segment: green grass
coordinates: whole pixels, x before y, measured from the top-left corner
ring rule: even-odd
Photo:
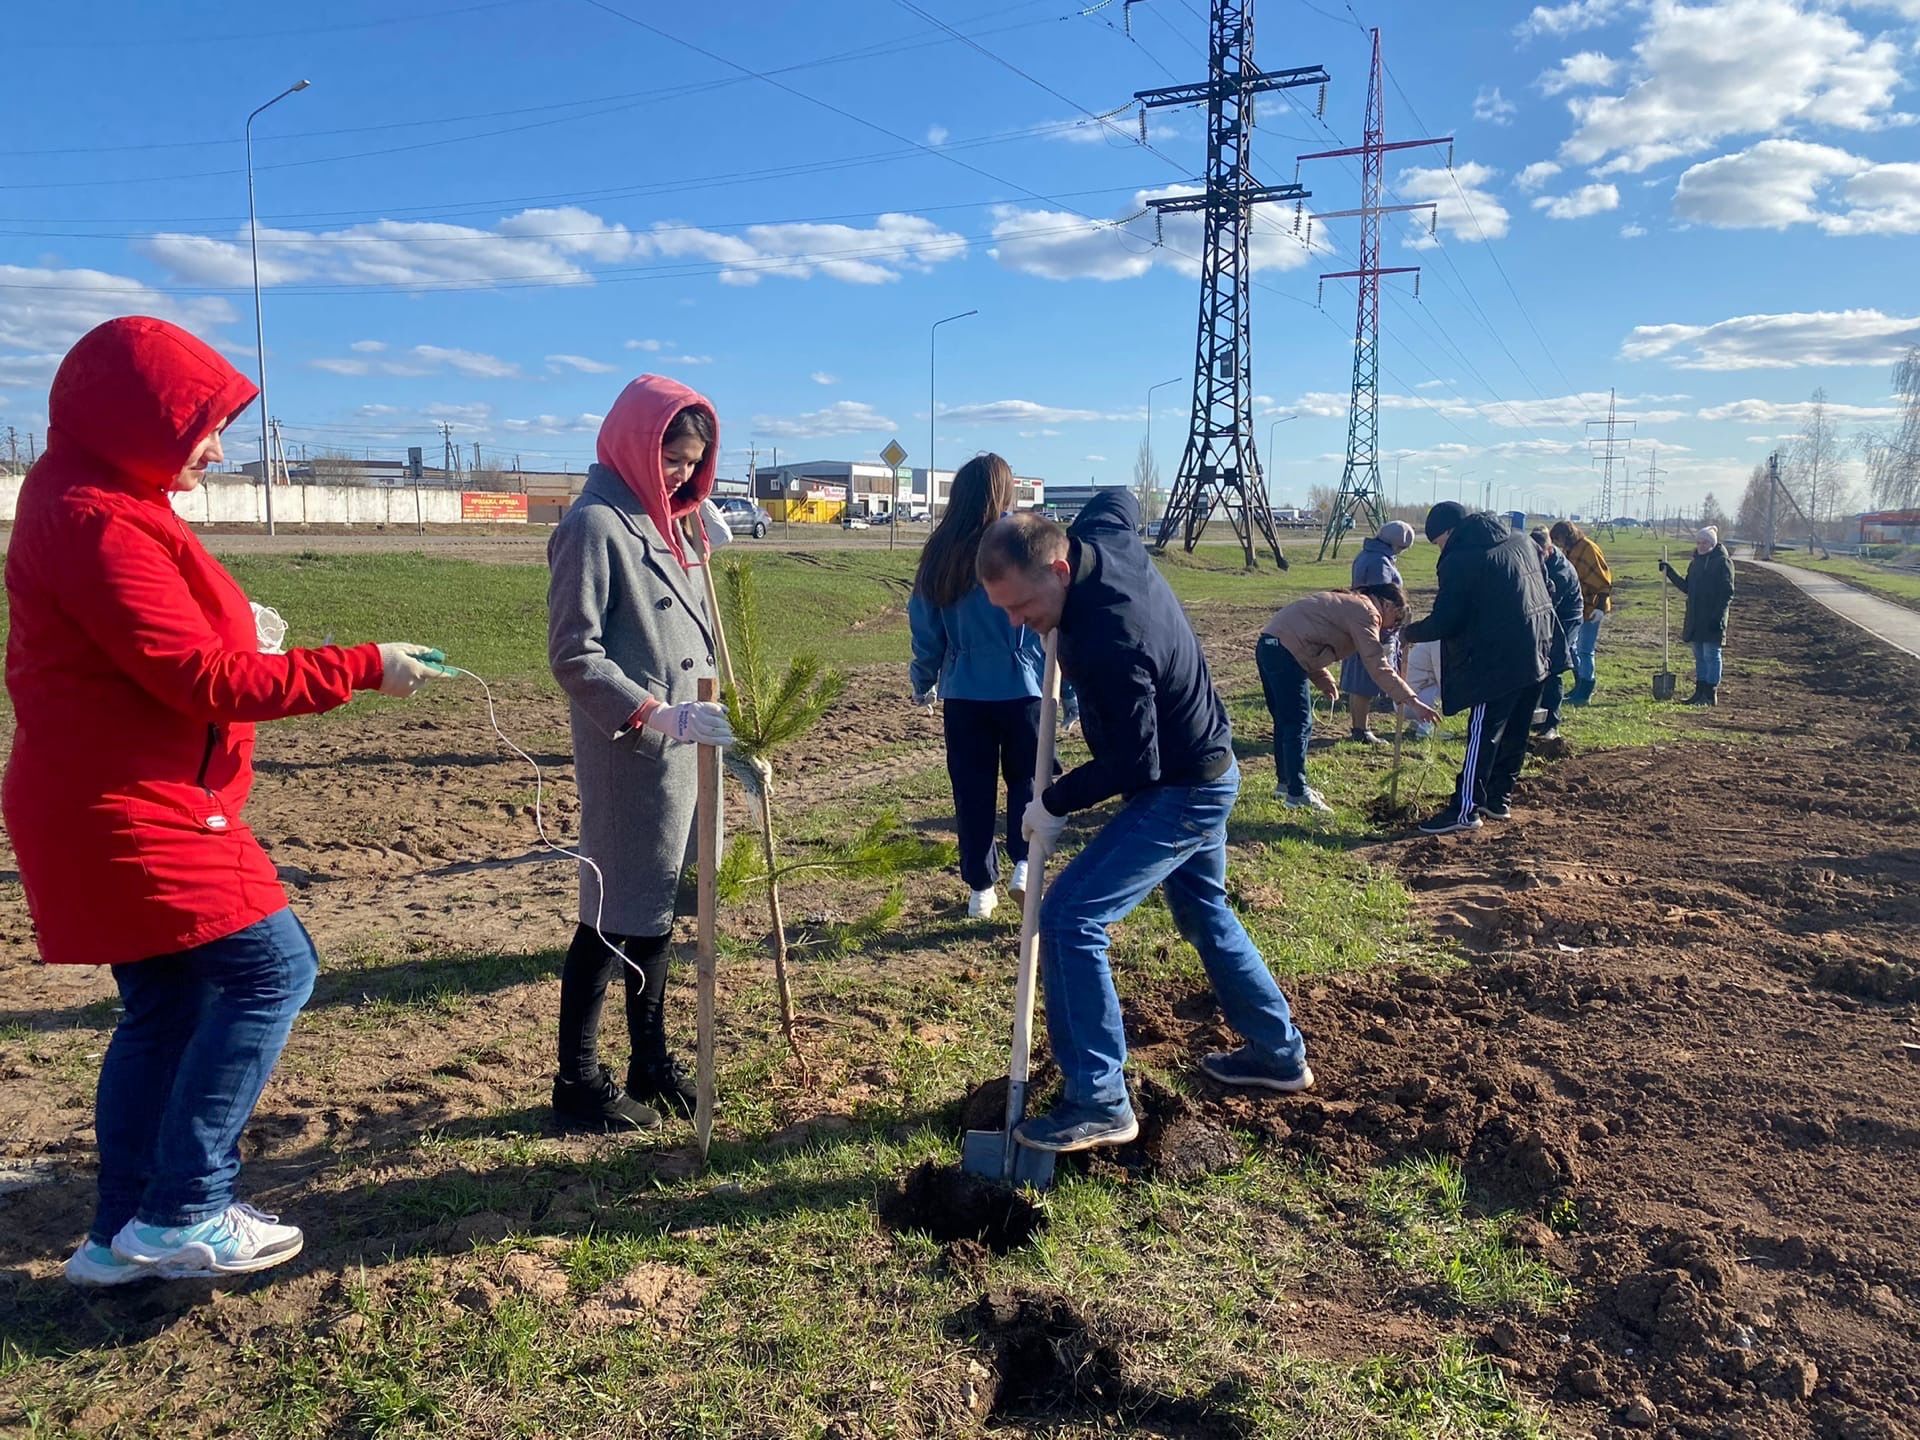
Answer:
[[[1513,1245],[1507,1233],[1511,1217],[1470,1214],[1465,1179],[1457,1163],[1450,1159],[1416,1158],[1373,1173],[1364,1187],[1364,1199],[1380,1251],[1391,1263],[1434,1279],[1458,1302],[1477,1310],[1513,1309],[1531,1313],[1553,1308],[1567,1298],[1568,1286],[1552,1269]]]
[[[1920,572],[1895,569],[1868,561],[1844,557],[1821,558],[1814,555],[1783,550],[1776,552],[1775,558],[1782,563],[1828,575],[1891,601],[1911,608],[1920,609]]]

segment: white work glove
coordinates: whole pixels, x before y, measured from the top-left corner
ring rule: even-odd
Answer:
[[[1035,795],[1029,802],[1022,816],[1022,833],[1029,843],[1047,852],[1052,851],[1067,822],[1066,817],[1055,815],[1048,811],[1039,796]]]
[[[438,663],[442,653],[429,647],[405,643],[383,643],[378,646],[383,668],[382,677],[378,689],[380,694],[400,698],[410,697],[429,680],[447,672]]]
[[[735,740],[725,707],[717,702],[705,701],[692,701],[674,705],[663,705],[652,711],[644,720],[643,725],[678,743],[714,745],[723,748],[733,746]]]
[[[925,710],[930,710],[937,704],[940,698],[937,685],[930,687],[925,693],[912,695],[911,701],[915,708]]]
[[[709,549],[717,549],[733,542],[733,536],[724,514],[713,499],[709,498],[702,502],[699,513]]]

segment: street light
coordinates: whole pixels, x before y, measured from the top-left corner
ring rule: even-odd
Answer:
[[[260,397],[262,479],[267,529],[270,537],[275,533],[272,505],[271,474],[272,460],[269,437],[269,411],[262,309],[257,246],[257,232],[251,140],[251,125],[257,116],[289,95],[308,88],[310,81],[302,79],[251,112],[245,124],[246,157],[250,244],[256,317],[256,339]]]
[[[935,506],[937,481],[935,473],[934,448],[937,411],[934,398],[935,384],[935,342],[940,325],[979,314],[977,308],[935,321],[930,328],[929,353],[929,440],[927,468],[928,476],[929,523],[937,523],[941,513]]]
[[[1278,425],[1298,418],[1297,413],[1279,417],[1271,422],[1269,428],[1269,441],[1267,453],[1268,461],[1270,466],[1275,452],[1275,432]],[[1273,501],[1270,481],[1266,485],[1267,497],[1269,504]]]
[[[1149,386],[1147,392],[1147,427],[1146,431],[1147,451],[1147,469],[1146,482],[1149,493],[1147,497],[1150,503],[1154,487],[1154,458],[1151,440],[1153,395],[1155,391],[1168,385],[1179,383],[1187,378],[1184,374]],[[1153,517],[1143,515],[1143,520],[1150,521]]]

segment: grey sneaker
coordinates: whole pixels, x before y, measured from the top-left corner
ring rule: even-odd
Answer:
[[[165,1278],[202,1277],[256,1272],[295,1258],[303,1246],[303,1234],[297,1227],[280,1224],[277,1216],[265,1214],[249,1204],[236,1203],[217,1215],[188,1226],[162,1227],[131,1220],[112,1238],[112,1253],[121,1259]]]
[[[1227,1085],[1262,1088],[1283,1093],[1296,1093],[1312,1088],[1314,1078],[1310,1068],[1304,1061],[1294,1064],[1284,1063],[1255,1050],[1251,1045],[1235,1051],[1211,1053],[1203,1059],[1201,1068],[1210,1078]]]
[[[1138,1120],[1129,1104],[1117,1111],[1063,1104],[1050,1113],[1026,1119],[1014,1131],[1014,1140],[1029,1148],[1060,1153],[1079,1151],[1101,1146],[1123,1145],[1135,1139],[1139,1132]]]
[[[1302,795],[1284,795],[1283,802],[1286,809],[1307,809],[1319,813],[1333,813],[1333,808],[1319,792],[1309,787]]]
[[[1479,812],[1471,813],[1463,819],[1456,810],[1449,808],[1418,826],[1421,833],[1432,835],[1441,835],[1481,828],[1482,822]]]

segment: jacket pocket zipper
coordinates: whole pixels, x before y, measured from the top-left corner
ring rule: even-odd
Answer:
[[[218,798],[207,783],[208,772],[219,736],[218,726],[209,724],[201,763],[196,778],[196,784],[202,789],[208,800],[208,812],[203,819],[210,830],[224,831],[229,823],[220,806]]]

